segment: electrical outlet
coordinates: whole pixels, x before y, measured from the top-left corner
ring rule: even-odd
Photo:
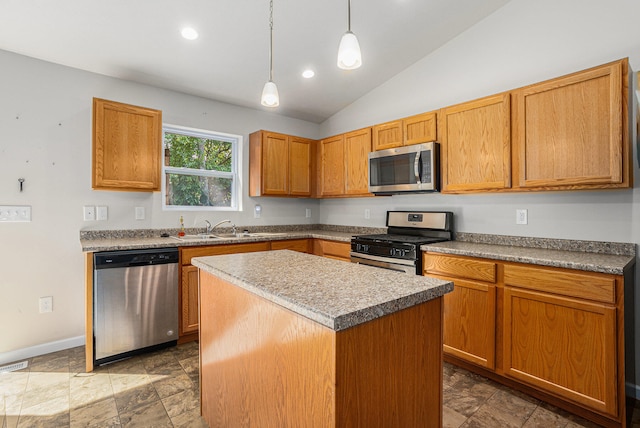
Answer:
[[[44,297],[40,297],[39,300],[39,312],[42,313],[47,313],[52,312],[53,308],[52,307],[52,296],[48,296]]]
[[[262,210],[261,205],[255,205],[254,210],[254,218],[261,218],[261,216]]]
[[[364,212],[364,218],[366,219],[370,219],[370,209],[365,209]]]
[[[311,218],[311,210],[310,208],[306,208],[305,211],[305,217],[307,218]]]
[[[95,206],[84,206],[83,209],[83,220],[86,221],[92,221],[96,220]]]
[[[528,210],[526,209],[517,209],[516,212],[516,224],[520,224],[524,225],[528,224]]]

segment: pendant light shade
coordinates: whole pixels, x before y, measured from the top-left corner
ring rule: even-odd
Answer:
[[[269,80],[269,81],[265,83],[262,93],[261,104],[268,107],[275,107],[279,105],[279,96],[277,88],[273,81]]]
[[[269,80],[265,84],[262,92],[261,103],[263,106],[270,107],[277,107],[279,104],[279,96],[277,88],[273,80],[273,0],[270,0],[270,16],[269,20],[270,30],[269,62]]]
[[[360,67],[362,63],[360,47],[356,36],[351,30],[351,0],[348,0],[348,30],[342,37],[339,46],[337,64],[338,68],[349,70],[356,69]]]
[[[355,69],[361,66],[362,62],[361,57],[361,53],[358,41],[354,33],[348,31],[342,36],[339,47],[337,64],[339,68],[348,70]]]

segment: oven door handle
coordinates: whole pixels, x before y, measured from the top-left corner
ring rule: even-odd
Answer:
[[[414,263],[410,261],[400,260],[394,260],[393,262],[389,262],[386,258],[360,254],[351,252],[351,262],[356,263],[373,266],[390,270],[412,274],[416,274],[416,268]]]

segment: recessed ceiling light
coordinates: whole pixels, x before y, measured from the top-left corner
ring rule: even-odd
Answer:
[[[304,71],[303,70],[302,76],[305,78],[310,78],[314,77],[315,73],[313,70],[309,69],[308,69]]]
[[[196,30],[190,27],[186,27],[181,30],[181,33],[182,37],[188,40],[194,40],[198,38],[198,34]]]

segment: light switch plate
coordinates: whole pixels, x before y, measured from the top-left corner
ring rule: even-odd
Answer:
[[[102,221],[104,221],[108,219],[108,207],[106,206],[97,206],[96,212],[96,216],[97,220]]]
[[[31,222],[31,206],[0,206],[0,222]]]
[[[135,219],[138,220],[144,220],[145,218],[145,208],[143,207],[135,207]]]

